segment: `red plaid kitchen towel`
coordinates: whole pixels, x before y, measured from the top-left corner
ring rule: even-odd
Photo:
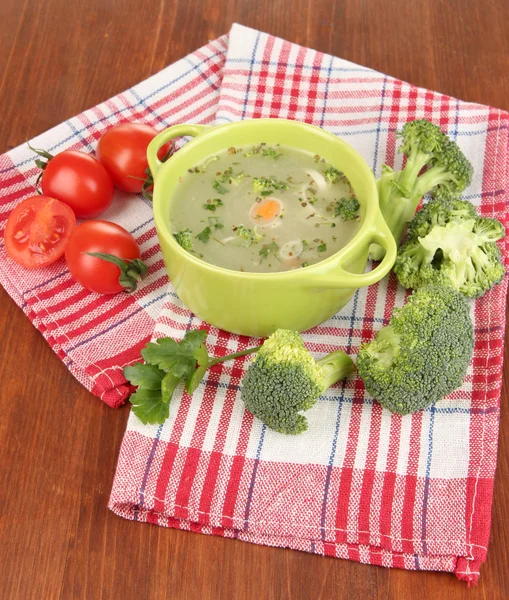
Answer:
[[[475,582],[487,548],[497,444],[507,280],[471,306],[476,329],[476,350],[464,386],[432,408],[406,417],[391,414],[366,395],[358,377],[328,390],[307,415],[310,429],[300,436],[288,437],[271,431],[245,411],[239,397],[239,386],[249,358],[214,367],[192,398],[182,392],[173,398],[170,417],[164,426],[144,426],[131,414],[122,445],[109,508],[125,518],[399,568],[453,571],[462,579]],[[504,112],[421,89],[351,63],[234,24],[229,36],[218,39],[143,83],[33,141],[36,146],[91,148],[104,129],[120,120],[141,120],[161,127],[179,122],[221,123],[244,118],[269,117],[295,118],[321,126],[350,141],[379,175],[382,163],[399,166],[402,157],[396,153],[395,131],[410,119],[426,116],[454,136],[475,167],[475,179],[466,194],[484,213],[507,222],[507,161],[509,116]],[[154,316],[159,314],[154,335],[180,338],[187,329],[207,326],[209,352],[225,355],[258,341],[231,335],[203,324],[181,304],[165,278],[149,208],[137,197],[122,196],[104,217],[118,221],[139,236],[145,258],[151,266],[150,278],[133,297],[104,298],[85,292],[73,283],[61,266],[43,274],[12,268],[0,247],[0,280],[84,384],[113,405],[124,400],[127,390],[121,374],[122,365],[137,361],[140,348],[152,333]],[[357,293],[344,309],[327,322],[303,335],[308,348],[317,356],[339,347],[354,355],[360,345],[388,321],[394,307],[404,304],[405,293],[392,277]],[[3,195],[0,219],[23,197],[32,193],[36,173],[26,151],[18,148],[1,159]]]
[[[0,282],[42,334],[70,371],[84,386],[111,406],[119,407],[131,392],[122,375],[123,366],[137,360],[140,350],[153,334],[155,321],[161,309],[168,283],[155,232],[151,203],[138,196],[116,191],[114,202],[101,218],[119,223],[134,235],[142,251],[142,257],[149,267],[149,275],[132,295],[104,296],[89,292],[73,281],[63,259],[48,268],[31,270],[16,265],[7,256],[3,240],[3,232],[9,212],[21,200],[35,193],[35,182],[40,171],[35,165],[33,152],[24,144],[0,157]],[[208,123],[214,120],[218,101],[222,67],[225,57],[227,37],[223,36],[127,91],[61,124],[31,141],[31,145],[55,153],[70,149],[93,152],[97,141],[105,130],[118,123],[128,121],[144,122],[161,129],[178,122]]]
[[[215,367],[192,397],[181,391],[172,401],[170,419],[162,426],[145,426],[131,414],[121,450],[109,507],[125,518],[274,546],[282,546],[379,565],[413,569],[453,571],[461,579],[475,582],[488,545],[493,482],[496,460],[506,294],[506,281],[471,306],[477,335],[474,358],[463,387],[427,410],[403,417],[383,409],[366,394],[359,377],[328,390],[307,414],[310,429],[296,437],[274,433],[244,409],[238,391],[249,357]],[[257,117],[292,118],[319,125],[346,139],[360,152],[378,175],[383,163],[400,165],[402,156],[396,153],[395,131],[410,119],[425,117],[434,121],[455,138],[475,167],[475,179],[466,194],[484,213],[507,222],[508,179],[507,166],[509,116],[500,110],[464,102],[408,84],[354,64],[236,25],[230,33],[222,74],[216,118],[217,123]],[[358,291],[348,305],[329,321],[304,334],[306,345],[316,356],[340,348],[355,356],[361,342],[368,340],[389,319],[394,307],[404,304],[405,293],[392,276],[372,287]],[[207,326],[184,307],[169,287],[154,335],[180,338],[187,329]],[[209,327],[208,350],[216,355],[234,352],[257,342]]]

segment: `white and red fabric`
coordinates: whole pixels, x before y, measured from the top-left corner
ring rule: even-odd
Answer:
[[[109,507],[124,518],[275,546],[280,546],[389,567],[449,571],[469,582],[476,582],[488,545],[498,434],[507,284],[508,279],[471,305],[476,338],[473,360],[463,386],[428,410],[403,417],[385,410],[367,394],[358,376],[327,391],[307,414],[309,429],[295,438],[274,433],[244,409],[238,391],[250,357],[215,366],[191,398],[181,389],[172,400],[169,420],[162,426],[144,426],[132,413],[123,439]],[[318,125],[345,139],[359,151],[378,176],[383,163],[400,166],[395,133],[408,120],[425,117],[439,125],[457,141],[475,168],[474,180],[464,195],[484,214],[508,223],[508,114],[492,107],[469,103],[411,85],[366,68],[235,24],[230,32],[127,91],[35,138],[32,145],[57,152],[70,147],[92,152],[101,133],[118,121],[142,121],[161,128],[178,123],[222,123],[249,118],[290,118]],[[150,337],[170,336],[179,339],[189,329],[208,327],[207,346],[213,355],[235,352],[259,341],[210,328],[182,305],[167,278],[157,242],[150,205],[140,197],[120,193],[104,218],[121,224],[135,234],[151,273],[134,295],[102,296],[87,292],[72,280],[62,261],[46,270],[28,271],[10,262],[0,243],[0,282],[34,323],[75,376],[94,393],[113,407],[123,403],[129,392],[121,368],[139,360],[139,351]],[[392,275],[376,285],[357,291],[352,300],[331,320],[303,334],[307,348],[317,356],[339,348],[355,356],[362,341],[368,341],[390,318],[393,308],[404,304],[406,294]],[[21,199],[33,193],[37,173],[31,152],[24,145],[0,157],[0,226],[3,230],[8,213]],[[507,242],[500,244],[507,262]]]

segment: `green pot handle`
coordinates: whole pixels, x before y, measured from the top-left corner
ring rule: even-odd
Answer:
[[[381,280],[390,270],[394,264],[397,253],[397,247],[394,238],[380,212],[376,218],[373,228],[365,233],[362,239],[358,240],[352,245],[347,245],[337,267],[329,275],[310,279],[311,287],[326,288],[357,288],[369,286]],[[356,258],[360,251],[365,252],[373,242],[383,247],[386,251],[383,260],[371,271],[361,274],[351,273],[344,268],[345,263]]]
[[[158,134],[149,144],[147,150],[147,157],[149,166],[154,180],[163,163],[159,159],[157,154],[161,146],[175,138],[189,135],[195,137],[201,134],[206,128],[205,126],[201,125],[183,124],[174,126],[167,129]]]

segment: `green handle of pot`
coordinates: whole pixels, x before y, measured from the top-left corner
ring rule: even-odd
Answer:
[[[313,287],[324,288],[357,288],[369,286],[381,280],[392,268],[396,259],[397,247],[394,238],[380,212],[376,217],[373,228],[367,231],[362,242],[356,240],[355,245],[346,245],[338,265],[331,274],[324,277],[319,277],[310,282]],[[385,250],[385,255],[381,262],[371,271],[360,274],[352,273],[345,269],[344,264],[355,259],[373,243],[380,244]]]
[[[164,163],[159,160],[158,155],[159,149],[166,143],[176,138],[184,136],[191,136],[195,137],[201,134],[206,128],[204,125],[196,125],[184,124],[168,128],[157,135],[150,143],[147,149],[147,157],[149,166],[154,179]]]

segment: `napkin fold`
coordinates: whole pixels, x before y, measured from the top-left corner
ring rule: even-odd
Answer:
[[[473,360],[462,388],[426,410],[404,417],[388,412],[368,396],[357,376],[327,391],[307,414],[309,429],[296,437],[274,433],[244,409],[238,389],[250,359],[245,357],[214,367],[191,398],[182,389],[172,398],[170,418],[162,426],[145,426],[131,413],[121,448],[109,505],[115,513],[129,519],[392,567],[453,572],[461,579],[476,583],[487,550],[497,446],[507,279],[471,306],[476,338]],[[394,132],[410,119],[426,117],[439,125],[457,141],[475,168],[474,180],[464,195],[486,216],[494,216],[507,225],[508,175],[507,163],[509,115],[501,110],[466,102],[417,87],[357,65],[236,24],[230,32],[127,91],[36,138],[33,144],[56,152],[70,147],[92,151],[102,132],[115,123],[134,119],[160,127],[182,122],[215,123],[262,117],[297,119],[318,125],[347,140],[360,152],[378,176],[382,164],[401,165]],[[86,292],[73,282],[62,263],[45,270],[29,272],[9,262],[0,243],[0,282],[40,330],[71,371],[90,390],[114,407],[123,402],[129,391],[120,370],[139,359],[139,350],[150,337],[171,336],[179,340],[189,328],[208,328],[208,352],[218,355],[242,350],[258,340],[229,334],[201,322],[180,302],[166,277],[149,206],[141,197],[120,194],[103,218],[121,223],[136,236],[151,272],[134,295],[108,298]],[[355,356],[361,342],[370,340],[387,321],[395,307],[404,305],[405,292],[391,275],[376,285],[357,291],[349,304],[327,322],[303,334],[307,348],[317,356],[339,348]],[[0,228],[15,203],[33,192],[36,175],[30,152],[21,146],[0,158]],[[500,243],[507,264],[507,242]]]

